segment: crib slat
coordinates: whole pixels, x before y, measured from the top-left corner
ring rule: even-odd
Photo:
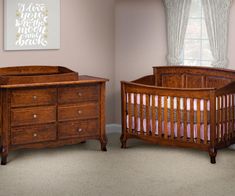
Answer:
[[[228,138],[228,126],[227,121],[228,123],[227,114],[227,95],[225,95],[225,111],[224,109],[225,117],[224,121],[225,125],[225,136],[224,137],[226,142],[228,140],[227,136]]]
[[[184,141],[187,141],[187,98],[184,98],[184,115],[183,113],[184,119]]]
[[[134,130],[135,134],[138,134],[138,115],[137,100],[137,95],[135,92],[134,97],[134,119],[135,129]]]
[[[229,102],[230,100],[229,107],[229,120],[230,124],[229,129],[229,136],[231,140],[233,136],[233,133],[232,128],[233,130],[232,121],[232,94],[230,94],[229,97]]]
[[[212,93],[210,99],[210,115],[211,113],[210,118],[210,147],[214,148],[216,144],[215,137],[216,119],[216,100],[215,93]]]
[[[140,134],[143,135],[144,134],[143,119],[144,118],[143,111],[143,94],[140,94]]]
[[[231,100],[230,113],[231,123],[230,121],[231,125],[231,138],[233,138],[233,125],[234,127],[233,122],[234,124],[233,117],[233,94],[231,94]]]
[[[219,97],[216,97],[215,100],[216,105],[215,103],[216,106],[215,111],[215,139],[218,143],[219,139],[219,125],[218,127],[219,121]]]
[[[127,127],[127,120],[128,122],[127,115],[128,115],[127,104],[128,99],[127,98],[127,93],[125,91],[124,86],[125,85],[121,84],[121,89],[122,87],[121,94],[122,99],[121,97],[122,112],[121,110],[122,116],[122,133],[123,137],[125,137],[127,130],[128,132]]]
[[[131,98],[132,94],[130,92],[128,95],[128,113],[129,121],[128,119],[129,126],[128,124],[129,130],[129,131],[127,132],[132,133],[132,106],[131,108],[132,105],[131,100],[132,102]]]
[[[230,121],[230,129],[229,127],[230,133],[230,139],[232,139],[232,132],[233,134],[232,129],[232,95],[231,93],[229,97],[230,101],[229,109]]]
[[[150,107],[150,96],[148,95],[146,95],[146,122],[147,120],[146,125],[146,135],[149,135],[150,131],[150,109],[149,111]]]
[[[174,139],[174,97],[170,97],[170,115],[171,129],[171,139]]]
[[[155,95],[152,95],[152,136],[155,137],[156,129],[156,106],[155,99]]]
[[[220,96],[218,96],[217,101],[217,120],[216,124],[217,128],[217,139],[219,143],[220,140],[220,99],[221,101]]]
[[[221,141],[224,141],[224,99],[222,95],[221,98]]]
[[[200,124],[201,120],[200,115],[200,99],[197,99],[197,143],[200,143],[201,136],[200,129]]]
[[[230,115],[230,111],[231,105],[230,107],[231,101],[230,103],[231,98],[230,100],[230,94],[226,96],[228,96],[228,108],[227,106],[228,114],[228,140],[230,140],[230,139],[231,133],[230,135],[231,131],[231,122]]]
[[[204,100],[204,120],[203,118],[204,126],[204,144],[207,144],[208,138],[208,121],[207,112],[208,114],[207,107],[207,100]]]
[[[168,114],[167,113],[168,109],[167,104],[167,98],[168,97],[164,96],[164,138],[167,139],[168,137],[168,128],[167,124],[168,120],[168,115],[167,117]]]
[[[222,126],[223,122],[222,117],[222,98],[220,95],[219,99],[220,97],[220,101],[219,106],[220,106],[219,111],[219,124],[220,130],[219,128],[220,132],[219,135],[220,133],[220,141],[224,140],[221,138],[223,137],[222,132]]]
[[[180,122],[181,120],[180,117],[181,119],[180,114],[180,99],[181,98],[177,97],[177,139],[180,140],[181,139],[180,128]]]
[[[158,129],[159,137],[162,137],[162,109],[161,100],[161,96],[158,96]]]
[[[190,98],[190,141],[193,142],[194,140],[194,107],[193,98]]]
[[[234,105],[235,107],[234,101],[234,97],[235,99],[234,94],[232,94],[232,137],[234,137],[235,136],[234,125]]]

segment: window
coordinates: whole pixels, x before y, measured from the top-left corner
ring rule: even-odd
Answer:
[[[211,52],[205,21],[203,8],[202,5],[201,0],[192,0],[192,4],[191,5],[189,18],[184,43],[184,48],[182,54],[183,60],[183,64],[186,65],[192,65],[211,66],[211,63],[213,59]]]

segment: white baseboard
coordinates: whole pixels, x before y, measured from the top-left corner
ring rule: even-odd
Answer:
[[[106,127],[106,132],[109,133],[121,133],[121,125],[119,124],[107,124]]]
[[[229,145],[229,149],[235,150],[235,144],[234,144],[230,146]]]

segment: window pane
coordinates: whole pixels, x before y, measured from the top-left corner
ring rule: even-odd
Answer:
[[[202,39],[208,39],[208,35],[205,21],[203,18],[202,23]]]
[[[202,0],[192,0],[192,1],[189,18],[184,43],[184,48],[182,54],[182,58],[185,65],[195,65],[199,66],[201,65],[206,66],[210,66],[213,59],[210,47],[206,25],[204,15],[204,11],[202,5]]]
[[[184,60],[184,65],[193,66],[200,66],[200,61],[198,60]]]
[[[200,41],[198,40],[185,40],[184,51],[184,59],[200,59]]]
[[[212,60],[213,58],[211,52],[209,41],[210,40],[202,40],[202,56],[201,60]]]
[[[201,0],[192,0],[191,8],[190,13],[190,17],[201,17],[202,13],[200,12],[202,11],[201,6]]]
[[[212,68],[211,61],[201,61],[201,66],[211,66]]]
[[[186,39],[189,38],[197,38],[197,39],[201,38],[201,19],[189,19],[186,33]]]

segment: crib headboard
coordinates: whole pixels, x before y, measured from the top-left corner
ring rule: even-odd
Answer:
[[[219,88],[229,83],[234,80],[235,80],[235,71],[233,70],[224,69],[216,68],[201,67],[183,66],[159,66],[157,67],[153,67],[155,79],[155,85],[160,86],[166,87],[185,88]]]

